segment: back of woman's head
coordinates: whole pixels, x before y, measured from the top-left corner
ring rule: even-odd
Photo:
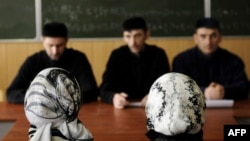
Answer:
[[[183,141],[190,140],[194,141],[197,140],[202,140],[203,133],[202,130],[205,120],[205,109],[206,107],[205,102],[205,98],[202,92],[199,87],[193,79],[185,75],[180,73],[176,73],[172,72],[163,75],[156,80],[151,87],[146,105],[146,111],[147,121],[146,125],[149,131],[148,130],[147,136],[152,140],[158,139],[157,141],[163,140],[167,141],[171,140],[178,141]]]
[[[30,85],[26,93],[24,107],[26,116],[31,125],[29,132],[29,136],[31,141],[40,140],[44,140],[49,141],[53,136],[54,131],[58,133],[54,134],[68,140],[89,139],[93,139],[92,135],[84,125],[80,121],[77,117],[81,105],[81,91],[77,81],[69,72],[63,69],[59,68],[48,68],[39,72],[33,80]]]

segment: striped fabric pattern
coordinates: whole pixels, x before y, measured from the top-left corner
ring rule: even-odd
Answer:
[[[24,106],[25,114],[27,118],[31,125],[29,132],[29,136],[31,141],[45,140],[48,141],[55,139],[54,135],[62,139],[71,140],[78,140],[93,139],[92,135],[84,125],[85,124],[81,123],[77,117],[80,108],[81,102],[81,97],[80,88],[78,83],[76,79],[67,71],[63,69],[59,68],[47,68],[38,73],[31,83],[29,88],[26,93],[25,98]],[[58,131],[60,132],[53,132]]]

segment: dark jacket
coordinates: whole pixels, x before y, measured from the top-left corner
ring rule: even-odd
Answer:
[[[99,92],[96,81],[94,77],[90,63],[89,63],[87,58],[84,53],[71,49],[66,48],[64,53],[58,61],[52,61],[48,56],[44,50],[36,53],[31,56],[28,57],[22,65],[19,70],[16,76],[10,85],[7,89],[7,101],[11,103],[23,103],[26,91],[29,87],[30,83],[40,71],[46,68],[53,67],[57,67],[62,68],[69,71],[77,80],[80,86],[82,93],[82,101],[85,102],[96,101],[98,96]]]
[[[134,55],[129,49],[126,45],[112,51],[106,67],[106,69],[103,75],[103,81],[100,87],[100,95],[102,100],[106,102],[112,103],[112,100],[115,93],[120,92],[124,92],[128,94],[128,99],[140,99],[144,97],[148,93],[151,86],[156,79],[163,74],[169,72],[169,64],[167,56],[164,50],[158,47],[146,44],[144,49],[139,56]]]
[[[195,134],[190,134],[184,133],[172,136],[165,135],[161,133],[157,132],[153,130],[149,130],[146,134],[146,135],[150,140],[151,141],[203,141],[203,130],[202,130]]]
[[[179,72],[188,75],[195,80],[200,87],[203,91],[211,82],[216,82],[224,86],[225,90],[225,94],[224,99],[240,99],[247,98],[248,94],[249,85],[247,76],[245,72],[245,67],[243,61],[239,57],[234,54],[229,52],[226,50],[219,47],[211,56],[206,56],[200,51],[198,47],[195,47],[183,52],[176,56],[173,61],[173,72]]]

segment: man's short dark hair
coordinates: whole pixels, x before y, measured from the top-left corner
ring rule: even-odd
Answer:
[[[52,23],[48,23],[44,25],[42,34],[44,35],[42,36],[55,37],[59,37],[68,38],[68,30],[65,24],[64,23],[56,22],[50,22]]]
[[[124,21],[122,27],[123,25],[123,31],[130,31],[136,29],[144,29],[142,30],[146,31],[148,30],[146,22],[142,17],[132,17]]]
[[[220,32],[221,31],[220,24],[218,20],[214,18],[201,18],[199,19],[198,19],[195,25],[195,30],[199,29],[197,28],[203,28],[201,27],[208,28],[216,29]]]

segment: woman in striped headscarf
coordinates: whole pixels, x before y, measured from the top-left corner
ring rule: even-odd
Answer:
[[[77,141],[93,141],[93,136],[83,124],[77,117],[81,103],[81,99],[80,88],[76,79],[67,71],[63,69],[59,68],[47,68],[38,73],[36,77],[35,77],[26,93],[24,106],[26,116],[31,125],[29,131],[29,135],[30,141]]]

